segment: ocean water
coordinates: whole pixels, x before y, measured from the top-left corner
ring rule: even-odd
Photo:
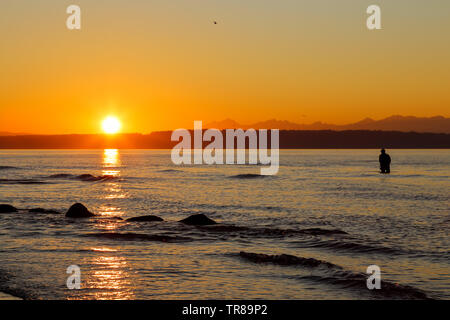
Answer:
[[[31,299],[391,299],[450,299],[449,229],[450,225],[450,150],[388,150],[393,160],[391,175],[378,174],[378,150],[282,150],[280,156],[280,170],[277,176],[258,176],[261,166],[245,165],[211,166],[176,166],[171,163],[169,150],[0,150],[0,203],[10,204],[20,209],[17,213],[0,214],[0,291]],[[64,213],[75,202],[82,202],[99,217],[78,220],[64,217]],[[197,213],[203,213],[220,224],[206,227],[185,226],[179,220]],[[366,284],[368,265],[378,265],[381,271],[381,290],[368,290]],[[81,271],[81,290],[69,290],[66,285],[69,265],[78,265]],[[127,218],[150,214],[162,217],[164,222],[126,222]],[[36,207],[55,210],[62,213],[32,213],[27,210]]]

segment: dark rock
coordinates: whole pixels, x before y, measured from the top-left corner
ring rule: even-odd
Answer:
[[[149,215],[145,216],[133,217],[126,220],[126,221],[133,222],[149,222],[160,221],[164,221],[163,219],[157,216],[153,215]]]
[[[87,209],[84,205],[80,203],[76,203],[70,207],[66,214],[66,217],[77,218],[82,218],[95,216],[94,214]]]
[[[10,205],[4,204],[0,204],[0,213],[6,213],[17,212],[18,210],[14,207]]]
[[[53,214],[60,214],[60,212],[55,211],[55,210],[39,208],[35,208],[27,210],[32,213],[36,213]]]
[[[217,224],[215,221],[209,218],[203,214],[197,214],[189,216],[189,217],[179,221],[179,222],[190,225],[210,225]]]

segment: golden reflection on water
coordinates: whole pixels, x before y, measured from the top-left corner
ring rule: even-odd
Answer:
[[[117,250],[115,249],[104,247],[93,247],[89,249],[95,252],[117,252]]]
[[[103,163],[105,167],[115,167],[119,165],[120,165],[119,152],[119,150],[117,149],[104,149],[104,152]]]
[[[110,176],[117,177],[121,174],[119,168],[121,164],[120,162],[119,151],[118,149],[105,149],[103,153],[103,169],[102,174],[106,176]]]
[[[125,257],[120,255],[116,249],[105,247],[101,245],[97,245],[89,249],[99,255],[89,260],[90,267],[86,277],[84,288],[89,290],[88,294],[85,298],[92,298],[98,300],[118,300],[133,299],[134,296],[128,270],[130,269]],[[102,202],[98,209],[98,213],[104,217],[96,220],[96,228],[103,231],[110,232],[119,228],[123,221],[113,218],[125,215],[123,211],[114,200],[126,198],[127,194],[123,190],[120,180],[121,168],[120,154],[118,149],[104,149],[102,159],[102,172],[103,176],[109,176],[101,183],[104,188],[104,192],[102,196]]]
[[[120,153],[118,149],[104,149],[102,160],[102,175],[113,179],[109,179],[104,182],[104,194],[102,198],[106,200],[123,199],[127,197],[127,195],[122,188],[119,180],[121,172],[120,169],[121,166]],[[109,205],[104,205],[99,208],[99,213],[104,216],[115,217],[123,216],[124,212],[118,207],[108,204]],[[117,228],[117,222],[113,221],[109,221],[109,223],[104,222],[99,226],[103,229],[110,230]]]
[[[131,288],[132,288],[131,282],[129,278],[128,268],[129,268],[128,264],[124,257],[118,256],[105,256],[95,257],[91,262],[93,266],[92,271],[89,273],[86,284],[86,288],[93,290],[93,298],[97,300],[118,300],[133,299],[134,295]],[[102,252],[106,253],[116,251],[105,247],[100,248],[92,248],[97,252]]]

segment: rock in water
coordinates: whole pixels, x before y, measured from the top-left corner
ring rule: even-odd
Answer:
[[[206,225],[210,225],[217,224],[215,221],[209,218],[203,214],[196,214],[189,216],[189,217],[179,221],[179,222],[190,225],[199,225],[201,226]]]
[[[10,205],[4,204],[0,204],[0,213],[6,213],[17,212],[18,210],[14,207]]]
[[[148,216],[143,216],[130,218],[125,221],[134,222],[143,222],[143,221],[147,222],[160,221],[164,221],[163,219],[157,216],[153,215],[146,215]]]
[[[70,207],[66,214],[66,217],[77,218],[82,218],[95,216],[94,214],[87,209],[84,205],[80,203],[76,203]]]

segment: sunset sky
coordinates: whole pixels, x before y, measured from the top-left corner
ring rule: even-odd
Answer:
[[[367,117],[378,119],[395,114],[421,116],[450,115],[450,0],[398,0],[392,1],[332,0],[78,0],[0,0],[0,131],[54,134],[59,133],[100,133],[102,120],[111,114],[121,119],[123,132],[148,132],[182,127],[191,128],[194,119],[207,122],[229,118],[245,124],[273,118],[301,123],[320,121],[339,124],[357,121]],[[382,9],[382,30],[370,31],[366,27],[366,7],[378,3]],[[66,27],[66,6],[76,4],[82,8],[82,30],[69,31]]]

